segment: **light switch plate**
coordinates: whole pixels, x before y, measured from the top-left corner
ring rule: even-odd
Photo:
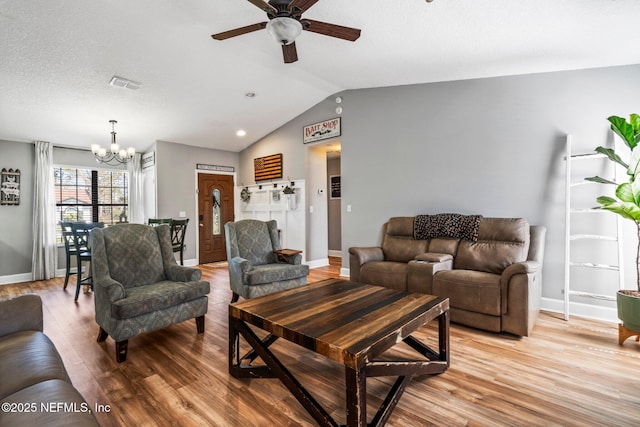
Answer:
[[[180,211],[179,213],[179,217],[181,218],[185,218],[186,216],[186,212],[184,211]]]

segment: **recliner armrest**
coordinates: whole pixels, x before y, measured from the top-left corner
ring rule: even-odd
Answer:
[[[514,276],[524,274],[528,276],[527,287],[532,286],[534,280],[535,282],[536,273],[540,272],[542,268],[542,263],[535,261],[523,261],[525,262],[520,262],[509,265],[503,272],[500,278],[501,298],[501,310],[503,314],[508,313],[508,303],[510,282]]]
[[[177,264],[173,264],[166,267],[165,272],[168,279],[172,281],[181,282],[186,282],[197,281],[201,279],[202,273],[200,269],[191,267],[187,267]]]
[[[534,261],[523,261],[525,262],[520,262],[509,265],[503,272],[501,276],[501,281],[505,281],[503,282],[507,284],[511,277],[516,274],[527,274],[534,273],[540,270],[542,267],[541,263]]]
[[[244,258],[237,256],[239,257],[234,257],[228,260],[229,266],[229,271],[236,273],[248,273],[252,268],[252,263],[248,260]]]
[[[359,282],[360,278],[360,267],[369,262],[384,261],[384,253],[381,247],[349,247],[349,270],[350,280],[354,282]]]
[[[42,301],[39,295],[35,294],[25,294],[4,301],[0,301],[0,336],[8,335],[17,332],[29,330],[43,331],[43,322]]]
[[[99,286],[104,289],[110,300],[112,302],[118,301],[126,296],[125,290],[123,285],[119,282],[109,276],[103,276],[98,282],[96,279],[94,286]],[[94,293],[98,290],[94,289]]]
[[[416,255],[414,259],[417,261],[423,261],[436,263],[453,260],[453,256],[450,254],[427,252],[429,253],[424,253]]]
[[[384,261],[384,255],[383,251],[381,247],[350,247],[349,250],[350,255],[352,255],[358,260],[358,264],[362,265],[368,262]]]

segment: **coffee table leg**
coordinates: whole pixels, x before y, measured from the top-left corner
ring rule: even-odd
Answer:
[[[347,426],[367,426],[366,407],[366,374],[364,368],[357,370],[347,367],[345,368],[346,388],[346,400],[347,422]]]
[[[449,310],[445,310],[438,318],[439,326],[439,346],[440,360],[445,361],[448,368],[450,365],[450,346],[449,329],[450,325]]]
[[[228,359],[229,367],[229,372],[232,373],[234,367],[239,367],[240,363],[240,359],[239,355],[240,349],[240,337],[239,332],[235,326],[236,320],[229,316],[229,327],[228,325],[229,337]]]

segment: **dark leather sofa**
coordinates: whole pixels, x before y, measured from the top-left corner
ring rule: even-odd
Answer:
[[[0,302],[0,403],[2,407],[0,414],[0,426],[40,427],[49,426],[98,426],[90,405],[73,386],[58,352],[52,342],[43,332],[43,323],[42,302],[38,295],[28,294]]]

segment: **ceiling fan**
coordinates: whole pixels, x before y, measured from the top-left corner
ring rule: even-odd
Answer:
[[[315,4],[319,0],[247,0],[267,14],[269,21],[262,22],[211,35],[214,40],[222,40],[260,30],[265,29],[281,44],[285,63],[292,63],[298,61],[295,39],[303,30],[351,41],[356,41],[359,37],[362,30],[303,18],[302,14]]]

